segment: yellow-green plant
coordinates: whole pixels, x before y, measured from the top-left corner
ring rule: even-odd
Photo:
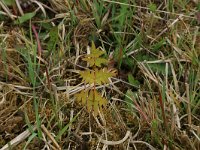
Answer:
[[[104,64],[104,65],[108,64],[108,60],[100,57],[106,52],[100,50],[100,49],[95,46],[94,42],[92,42],[91,53],[83,58],[84,61],[88,62],[89,66],[90,69],[88,69],[84,71],[80,71],[80,73],[79,73],[82,79],[82,82],[86,83],[84,84],[88,84],[93,87],[88,89],[83,90],[75,95],[77,101],[87,108],[88,112],[94,112],[95,117],[97,114],[98,116],[98,110],[100,110],[107,105],[107,100],[106,98],[101,96],[101,94],[97,91],[96,86],[99,85],[103,85],[109,83],[109,78],[115,76],[115,72],[110,71],[106,68],[104,67],[103,69],[102,65]]]

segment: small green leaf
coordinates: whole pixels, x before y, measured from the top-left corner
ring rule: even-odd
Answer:
[[[152,3],[151,2],[148,6],[148,8],[151,10],[149,11],[155,12],[157,8],[156,4]]]
[[[128,82],[134,86],[138,88],[139,88],[140,82],[134,78],[132,74],[129,73],[128,76]]]
[[[98,70],[99,69],[91,70],[92,71],[88,70],[82,71],[79,73],[82,78],[83,78],[82,81],[86,83],[92,84],[94,83],[100,85],[104,84],[109,83],[109,79],[110,77],[114,77],[116,74],[113,72],[109,72],[107,68],[102,69]]]
[[[155,52],[159,51],[161,48],[161,47],[166,45],[166,41],[167,40],[163,39],[157,43],[153,45],[152,46],[152,51]]]
[[[15,0],[3,0],[3,1],[7,6],[11,6],[15,5]]]
[[[88,68],[88,70],[82,71],[79,73],[82,78],[83,78],[82,81],[90,84],[94,83],[94,72],[92,69],[91,72]]]
[[[88,62],[90,66],[91,67],[95,65],[96,66],[101,67],[102,64],[107,64],[108,62],[109,61],[103,58],[94,58],[88,57],[90,58],[83,58],[83,60]]]
[[[103,58],[97,58],[95,64],[96,66],[101,67],[102,64],[107,64],[108,62],[109,61]]]
[[[99,57],[105,53],[105,51],[102,51],[98,49],[100,48],[96,48],[96,47],[93,41],[92,40],[91,54],[90,54],[86,56],[81,60],[87,61],[89,63],[90,67],[94,66],[101,67],[102,63],[103,64],[109,63],[107,62],[109,61],[103,58],[101,58]]]
[[[83,106],[85,105],[87,109],[88,113],[89,112],[93,111],[95,116],[99,115],[98,114],[98,110],[102,111],[102,108],[106,106],[107,104],[107,100],[100,95],[96,90],[82,90],[82,91],[76,94],[75,95],[76,98],[78,102],[82,104]]]
[[[52,25],[52,24],[48,22],[41,22],[40,25],[41,27],[48,31],[50,30],[51,33]]]
[[[99,84],[97,85],[101,85],[104,84],[109,83],[109,79],[110,77],[114,77],[116,74],[113,72],[109,72],[107,68],[103,68],[105,69],[99,69],[101,70],[96,69],[95,72],[95,79],[94,83]]]
[[[198,2],[197,6],[197,10],[200,11],[200,2]]]
[[[56,26],[54,27],[50,30],[50,31],[49,35],[50,39],[47,44],[47,49],[51,52],[55,50],[57,42],[58,42],[58,27]]]
[[[166,65],[163,63],[151,63],[153,64],[148,64],[148,66],[153,72],[158,73],[165,74],[166,72],[166,67],[165,69]],[[172,69],[168,68],[168,74],[171,74],[171,70]]]
[[[127,90],[126,94],[125,99],[124,99],[127,105],[128,109],[132,111],[133,105],[134,107],[133,99],[131,98],[136,98],[136,93],[131,91],[132,90]]]
[[[88,93],[90,91],[86,90],[82,90],[82,91],[76,94],[75,95],[76,98],[78,102],[82,103],[82,105],[86,105],[87,101]]]
[[[88,104],[93,106],[94,115],[97,116],[98,114],[98,110],[100,110],[101,111],[103,106],[104,108],[107,104],[107,100],[100,95],[96,90],[93,91],[91,91],[89,97],[91,97],[90,102],[89,100]]]
[[[17,19],[14,23],[17,24],[21,24],[29,20],[35,16],[36,14],[36,12],[31,12],[33,13],[27,13]]]

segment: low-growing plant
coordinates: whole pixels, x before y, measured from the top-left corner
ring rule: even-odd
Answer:
[[[94,115],[97,116],[100,109],[100,112],[104,106],[105,107],[107,103],[107,99],[106,98],[101,96],[101,94],[97,91],[96,86],[99,85],[103,85],[109,83],[109,78],[115,76],[115,72],[108,70],[108,68],[104,67],[103,69],[102,65],[104,64],[104,65],[108,64],[108,60],[105,59],[100,57],[106,52],[101,50],[95,46],[94,42],[92,42],[91,52],[90,54],[85,56],[83,59],[85,61],[89,64],[89,69],[83,70],[85,71],[80,71],[79,73],[81,77],[83,82],[90,85],[90,86],[87,90],[86,88],[80,92],[76,94],[75,95],[76,98],[78,102],[80,102],[82,105],[87,107],[88,112],[94,112]]]

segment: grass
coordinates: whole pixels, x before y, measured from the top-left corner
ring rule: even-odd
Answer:
[[[196,1],[179,0],[155,1],[122,0],[118,1],[106,0],[92,0],[68,1],[64,0],[48,1],[42,0],[30,1],[31,5],[20,0],[20,5],[15,5],[19,0],[13,1],[1,0],[0,5],[0,135],[0,150],[9,149],[111,149],[174,149],[179,150],[186,149],[198,150],[200,146],[200,44],[199,16],[200,3]],[[86,108],[79,104],[73,95],[89,86],[81,82],[78,72],[87,68],[87,64],[82,60],[83,56],[89,53],[92,40],[95,45],[106,51],[105,57],[109,60],[108,69],[117,70],[118,76],[110,79],[110,84],[96,87],[99,92],[108,99],[108,104],[104,111],[97,116],[87,112]]]

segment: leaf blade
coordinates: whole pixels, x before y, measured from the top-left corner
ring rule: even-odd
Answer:
[[[33,18],[36,14],[36,12],[32,12],[30,13],[26,13],[22,16],[17,19],[14,23],[17,24],[21,24]]]

